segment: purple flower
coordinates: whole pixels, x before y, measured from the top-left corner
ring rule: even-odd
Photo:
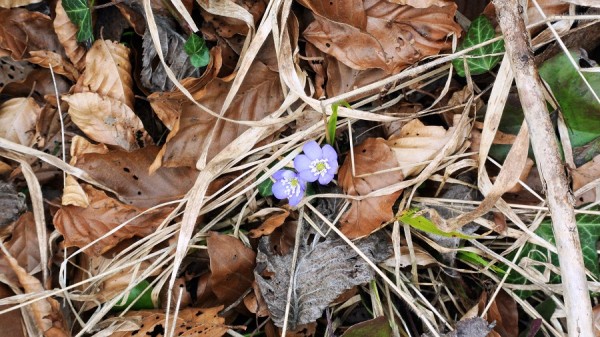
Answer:
[[[272,187],[272,191],[275,197],[279,199],[288,199],[290,205],[295,206],[299,203],[304,195],[306,187],[306,182],[299,178],[296,172],[288,170],[282,169],[273,174],[273,178],[276,180]]]
[[[294,166],[298,173],[299,179],[309,182],[313,182],[318,180],[320,184],[325,185],[332,181],[338,169],[337,154],[333,147],[327,144],[321,148],[314,140],[305,144],[303,148],[304,153],[295,157],[294,162]]]

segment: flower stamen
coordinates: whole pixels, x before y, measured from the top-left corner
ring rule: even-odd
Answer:
[[[319,159],[312,161],[309,166],[310,172],[314,174],[316,176],[324,176],[330,168],[330,166],[328,162],[328,159]]]
[[[301,187],[299,182],[297,178],[293,178],[289,180],[285,178],[281,180],[282,184],[285,186],[285,192],[288,197],[297,196],[301,193]]]

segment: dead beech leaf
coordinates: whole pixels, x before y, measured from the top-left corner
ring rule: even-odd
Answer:
[[[251,287],[254,280],[253,270],[255,266],[256,254],[253,250],[245,246],[240,240],[230,236],[212,232],[207,239],[208,252],[210,260],[210,273],[208,285],[219,301],[225,305],[229,305],[241,297],[247,289]]]
[[[26,61],[17,61],[13,60],[10,56],[0,57],[0,91],[7,84],[13,82],[19,82],[25,79],[30,72],[34,69],[33,65]]]
[[[387,0],[390,2],[395,3],[401,5],[408,5],[417,8],[427,8],[433,6],[444,7],[454,2],[450,0]]]
[[[101,143],[97,144],[93,144],[83,137],[76,135],[71,139],[70,155],[71,155],[70,165],[76,165],[78,158],[83,155],[92,153],[105,154],[109,152],[109,150],[107,146]]]
[[[41,66],[45,68],[50,68],[51,65],[53,71],[59,75],[63,75],[72,81],[76,81],[79,76],[78,70],[74,67],[72,63],[60,55],[56,53],[48,51],[30,51],[30,57],[26,59],[27,61]]]
[[[461,337],[465,336],[472,337],[488,337],[488,334],[493,330],[490,326],[487,321],[486,321],[480,317],[475,317],[467,319],[458,321],[456,324],[455,330],[445,334],[439,336],[444,337]],[[428,333],[420,335],[423,337],[432,337],[433,334]],[[497,336],[491,336],[494,337],[499,337]]]
[[[596,155],[592,160],[577,168],[571,171],[571,175],[573,184],[573,191],[576,192],[581,188],[587,184],[599,178],[600,178],[600,155]],[[592,202],[596,200],[596,189],[591,189],[578,197],[576,201],[576,205],[581,205],[587,203]]]
[[[61,207],[54,216],[53,222],[55,227],[65,237],[65,246],[69,247],[73,246],[82,247],[103,236],[111,230],[142,212],[143,209],[132,206],[126,205],[108,196],[102,191],[97,190],[86,184],[81,185],[88,197],[90,206],[85,208],[70,205]],[[171,210],[170,208],[162,208],[148,212],[132,221],[112,235],[104,237],[91,247],[88,252],[95,255],[100,255],[116,245],[121,241],[136,236],[142,237],[154,232]]]
[[[452,2],[443,7],[433,6],[426,8],[417,8],[395,4],[384,0],[355,1],[350,5],[345,1],[303,0],[299,2],[314,11],[315,21],[308,26],[303,35],[308,41],[325,53],[331,55],[349,67],[358,70],[376,68],[384,70],[387,74],[396,73],[424,57],[437,54],[441,50],[450,47],[452,34],[460,34],[461,28],[453,19],[457,6]]]
[[[151,143],[151,140],[145,130],[141,121],[127,105],[118,100],[107,97],[103,97],[96,93],[90,92],[85,93],[78,93],[64,96],[63,100],[69,103],[69,108],[68,112],[75,124],[89,137],[95,141],[110,145],[116,145],[128,151],[132,151],[141,147],[140,144]]]
[[[0,105],[0,137],[4,138],[19,144],[27,146],[32,146],[35,141],[35,128],[36,122],[41,112],[41,108],[32,97],[16,97],[8,100]]]
[[[89,92],[93,92],[98,94],[103,97],[108,97],[121,102],[133,109],[134,98],[133,89],[133,80],[131,76],[132,68],[129,59],[130,50],[124,45],[120,43],[102,39],[96,40],[86,55],[85,61],[86,67],[82,75],[78,80],[74,88],[74,93]]]
[[[398,163],[392,149],[387,145],[385,140],[380,138],[368,138],[360,145],[353,148],[356,173],[356,178],[352,174],[351,156],[347,156],[339,171],[339,183],[346,194],[354,196],[362,196],[374,191],[402,181],[405,177],[399,170],[377,174],[372,174],[377,172],[398,167]],[[368,198],[361,200],[352,200],[350,208],[340,219],[341,231],[347,236],[352,239],[368,235],[393,217],[392,207],[401,193],[399,191],[389,195]]]
[[[96,180],[118,193],[121,199],[136,207],[147,208],[166,202],[183,198],[194,182],[198,174],[196,169],[187,167],[173,168],[161,167],[152,174],[149,174],[148,169],[160,149],[155,146],[147,146],[142,149],[131,152],[120,150],[114,150],[104,153],[86,153],[78,155],[76,166],[84,170]]]
[[[28,274],[36,270],[41,271],[40,266],[40,255],[35,222],[32,212],[26,212],[16,221],[12,232],[12,236],[10,240],[4,244],[9,252],[19,265],[23,267]],[[18,284],[18,280],[17,276],[13,271],[8,260],[4,254],[0,258],[0,273],[2,281],[8,284],[14,285]]]
[[[61,203],[64,206],[71,205],[79,207],[85,208],[89,206],[89,201],[86,194],[81,186],[77,181],[76,178],[69,174],[66,175],[66,176]]]
[[[48,50],[57,53],[62,53],[63,51],[57,37],[52,30],[52,23],[51,18],[41,13],[31,11],[21,8],[16,8],[10,9],[0,8],[0,20],[3,24],[0,27],[0,48],[9,51],[12,58],[16,60],[20,60],[25,57],[28,57],[28,52],[36,50]]]
[[[0,7],[5,8],[12,8],[25,6],[41,2],[43,0],[0,0]]]
[[[5,336],[16,337],[28,337],[25,325],[21,311],[17,310],[12,310],[0,316],[0,326],[2,327],[2,331]],[[15,295],[13,291],[7,286],[3,284],[0,284],[0,299],[4,299]],[[13,305],[8,304],[4,305],[0,305],[0,310],[4,310],[8,309]]]
[[[225,319],[217,315],[223,309],[223,305],[218,307],[202,309],[194,308],[188,308],[180,310],[175,318],[172,314],[168,316],[161,310],[152,310],[130,311],[124,317],[131,318],[137,318],[141,321],[138,329],[131,331],[118,331],[112,334],[111,337],[128,337],[152,335],[160,329],[164,329],[166,319],[169,319],[169,326],[175,326],[174,332],[174,336],[185,337],[194,337],[198,336],[215,337],[219,337],[225,335],[230,326],[225,325]]]
[[[55,337],[66,337],[71,336],[66,327],[64,318],[59,303],[54,299],[50,297],[33,302],[30,306],[32,315],[37,328],[46,336]],[[27,294],[41,293],[45,291],[40,281],[36,278],[28,274],[27,270],[20,266],[18,261],[11,256],[4,256],[10,266],[16,275],[21,286]]]
[[[299,325],[311,323],[321,316],[324,309],[346,290],[372,280],[372,271],[365,260],[358,256],[355,250],[349,246],[340,238],[328,239],[315,245],[308,242],[302,242],[299,247],[293,287],[293,294],[290,305],[289,326],[293,331]],[[261,293],[268,307],[273,322],[279,327],[283,326],[285,316],[293,253],[281,256],[269,249],[269,237],[263,237],[259,242],[255,275]],[[377,263],[387,258],[391,253],[391,246],[385,233],[379,232],[355,242],[356,246],[373,262]]]
[[[270,235],[274,230],[282,225],[285,221],[285,220],[289,215],[289,210],[282,209],[283,212],[273,215],[266,219],[258,228],[254,229],[249,232],[249,237],[253,238],[257,238],[266,235]]]
[[[438,261],[425,250],[417,245],[413,245],[413,250],[417,266],[427,266],[435,264],[438,264]],[[404,268],[412,265],[410,251],[407,245],[402,245],[399,252],[400,258],[398,262],[399,267]],[[389,267],[394,268],[396,265],[396,260],[395,256],[393,256],[384,261],[384,264]]]
[[[85,59],[86,49],[76,41],[76,36],[78,31],[78,27],[70,21],[62,5],[62,0],[57,0],[55,9],[56,15],[53,23],[53,27],[58,39],[63,47],[66,55],[72,63],[81,73],[85,68]]]
[[[221,37],[226,38],[230,38],[236,35],[246,36],[248,32],[248,25],[243,21],[234,17],[232,12],[232,16],[214,15],[208,12],[204,7],[205,6],[211,7],[215,5],[207,4],[203,6],[201,13],[207,25],[212,26],[212,30]],[[269,2],[264,0],[254,1],[243,0],[241,1],[230,2],[239,8],[239,12],[246,11],[244,14],[251,14],[253,23],[257,25],[264,13],[268,3]],[[208,2],[204,0],[198,3],[204,4]],[[203,32],[207,30],[204,28]],[[220,5],[224,7],[226,5]]]
[[[148,97],[158,116],[180,116],[170,133],[153,167],[153,170],[161,165],[168,167],[186,166],[195,167],[197,161],[205,146],[212,129],[217,125],[212,142],[208,151],[207,162],[246,130],[247,126],[224,121],[216,122],[216,118],[208,114],[177,92],[171,93],[155,93]],[[224,116],[231,119],[256,121],[260,120],[279,108],[284,99],[278,73],[272,71],[266,66],[259,62],[254,62],[251,66],[253,73],[245,78]],[[225,78],[216,78],[205,86],[190,92],[199,103],[218,113],[221,108],[234,79],[234,74]]]
[[[494,299],[487,313],[483,318],[487,320],[488,323],[495,324],[493,331],[502,337],[519,337],[519,331],[518,324],[519,320],[518,307],[515,300],[503,290],[500,290]],[[487,303],[487,293],[483,292],[478,303],[479,315],[482,313]]]

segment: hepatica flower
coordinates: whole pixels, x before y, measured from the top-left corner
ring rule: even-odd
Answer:
[[[313,182],[318,180],[319,184],[325,185],[332,181],[338,169],[337,154],[333,147],[327,144],[322,147],[319,146],[316,141],[312,141],[305,144],[303,148],[304,153],[295,157],[294,162],[294,166],[298,173],[299,179],[309,182]]]
[[[299,178],[297,173],[284,169],[276,172],[273,176],[275,182],[272,187],[272,191],[274,196],[279,199],[288,199],[290,206],[296,206],[300,202],[304,195],[306,188],[306,182]]]

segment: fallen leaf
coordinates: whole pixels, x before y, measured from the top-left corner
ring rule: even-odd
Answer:
[[[455,330],[446,334],[440,335],[442,337],[482,337],[487,337],[490,332],[492,331],[492,327],[485,320],[480,317],[477,317],[468,319],[464,320],[457,321]],[[432,337],[432,334],[423,334],[422,337]]]
[[[152,335],[157,331],[164,331],[165,322],[168,318],[169,326],[174,326],[174,336],[187,337],[197,336],[218,337],[225,335],[230,326],[225,325],[225,319],[217,315],[223,308],[223,306],[205,309],[191,308],[181,309],[176,317],[171,315],[167,316],[161,311],[156,310],[152,311],[147,310],[143,311],[133,311],[129,312],[124,316],[127,318],[138,318],[140,321],[139,328],[135,330],[125,331],[118,331],[112,334],[111,337],[130,337],[137,336]]]
[[[60,55],[56,53],[48,51],[30,51],[30,57],[26,59],[27,61],[45,68],[51,68],[56,74],[63,75],[72,81],[76,81],[80,74],[70,61],[67,60]]]
[[[130,152],[122,150],[113,150],[103,153],[86,153],[77,155],[77,161],[76,166],[84,170],[93,178],[118,193],[120,198],[135,207],[148,208],[170,201],[183,198],[193,184],[198,174],[196,169],[187,167],[175,168],[161,167],[152,174],[149,174],[148,169],[160,149],[155,146],[147,146],[142,149]]]
[[[401,5],[408,5],[417,8],[427,8],[432,6],[436,6],[441,7],[449,5],[449,4],[453,2],[449,0],[389,0],[387,1]]]
[[[594,336],[596,337],[600,337],[600,305],[595,305],[592,310],[593,317],[593,321],[594,327],[593,325],[594,332]]]
[[[269,314],[268,306],[267,305],[263,298],[257,283],[256,284],[256,280],[252,285],[253,291],[248,294],[244,299],[244,304],[247,309],[258,317],[267,317]]]
[[[81,186],[77,181],[76,178],[69,174],[66,175],[65,184],[61,200],[61,204],[64,206],[71,205],[79,207],[85,208],[89,206],[89,201],[86,194]]]
[[[600,178],[600,155],[596,155],[592,160],[581,166],[571,171],[571,174],[573,186],[573,191],[576,192],[582,187],[591,182],[596,180],[596,179]],[[594,202],[596,199],[596,189],[592,189],[580,195],[577,199],[577,205],[581,205],[587,203]]]
[[[346,330],[342,336],[343,337],[362,337],[366,336],[377,337],[385,337],[392,336],[392,330],[389,324],[388,319],[384,316],[379,316],[379,317],[355,324]]]
[[[9,50],[12,58],[16,60],[20,60],[29,56],[28,52],[38,50],[46,50],[57,53],[62,53],[63,51],[57,37],[54,33],[52,27],[52,20],[47,16],[41,13],[31,11],[21,8],[5,9],[0,7],[0,22],[4,23],[0,27],[0,49]]]
[[[405,243],[401,245],[399,252],[399,257],[398,261],[394,255],[383,262],[385,265],[391,268],[395,268],[397,261],[400,268],[404,268],[412,265],[411,257],[411,253],[409,248]],[[417,266],[424,266],[422,267],[438,264],[437,260],[423,248],[413,243],[412,250],[415,257],[415,262]]]
[[[129,59],[130,50],[124,45],[120,43],[107,40],[96,40],[86,55],[85,60],[85,70],[73,89],[73,93],[80,93],[89,92],[96,93],[105,98],[111,98],[120,102],[133,109],[134,98],[133,89],[133,80],[131,76],[132,68]]]
[[[338,173],[339,183],[346,194],[354,196],[361,196],[404,180],[404,175],[398,170],[377,174],[376,172],[399,167],[392,149],[387,145],[385,140],[380,138],[369,138],[353,149],[356,177],[352,175],[352,160],[350,155],[347,156]],[[361,200],[351,200],[350,209],[344,214],[340,220],[342,232],[351,239],[362,237],[368,235],[393,218],[392,207],[402,191],[398,191],[389,195],[368,198]]]
[[[9,183],[0,182],[0,207],[3,211],[0,215],[0,227],[4,233],[4,228],[10,225],[13,221],[17,220],[21,213],[28,209],[25,200],[25,194],[19,194],[13,185]]]
[[[65,51],[65,53],[72,63],[81,73],[85,68],[85,59],[86,49],[76,41],[76,37],[78,30],[77,26],[70,21],[62,5],[62,0],[57,0],[55,10],[56,15],[53,23],[53,27],[59,40]]]
[[[519,316],[517,302],[503,290],[500,290],[496,295],[486,314],[483,318],[487,320],[488,323],[495,324],[493,331],[502,337],[519,337]],[[478,304],[480,316],[487,304],[487,293],[483,292]]]
[[[110,145],[116,145],[128,151],[132,151],[141,147],[141,145],[152,142],[146,132],[142,123],[138,117],[129,107],[120,101],[107,97],[103,97],[96,93],[90,92],[63,96],[63,100],[70,104],[68,112],[73,122],[89,137],[95,141]]]
[[[46,336],[55,337],[65,337],[70,336],[63,317],[60,305],[55,299],[48,297],[36,301],[30,304],[30,311],[34,319],[35,324],[40,331]],[[43,293],[45,290],[38,279],[28,274],[27,270],[20,266],[18,261],[14,258],[10,256],[4,256],[10,266],[16,275],[20,284],[27,294]]]
[[[0,137],[29,147],[33,145],[35,141],[35,128],[36,122],[41,112],[41,107],[37,104],[33,98],[19,97],[21,98],[13,98],[6,101],[0,105]]]
[[[257,238],[262,236],[269,235],[277,228],[281,226],[289,215],[290,214],[288,210],[282,209],[282,212],[273,215],[266,219],[258,228],[254,229],[249,232],[249,237],[253,238]]]
[[[23,81],[8,83],[2,90],[2,94],[15,97],[29,97],[33,98],[41,105],[45,104],[50,98],[46,97],[47,95],[51,96],[55,96],[55,84],[59,94],[61,95],[69,91],[71,85],[68,80],[61,76],[55,76],[55,80],[53,80],[49,69],[37,68],[32,70]]]
[[[216,15],[210,13],[204,8],[215,6],[203,0],[198,3],[204,5],[201,13],[205,23],[205,25],[210,25],[214,29],[215,33],[224,38],[230,38],[236,35],[246,36],[248,32],[248,27],[245,22],[232,16]],[[244,11],[252,16],[252,20],[255,25],[258,24],[267,7],[268,2],[264,0],[253,1],[245,0],[237,0],[231,3],[238,8],[240,12]],[[227,6],[222,4],[221,6]]]
[[[423,9],[400,5],[382,0],[371,0],[349,3],[342,1],[332,1],[310,0],[304,0],[300,3],[312,10],[315,15],[315,21],[310,24],[302,35],[320,50],[334,57],[349,67],[359,70],[374,68],[382,69],[389,74],[396,73],[426,56],[434,55],[451,46],[451,34],[459,35],[461,31],[460,27],[453,19],[457,6],[452,2],[448,2],[448,6],[441,7],[433,6]]]
[[[24,80],[27,76],[34,68],[29,62],[23,61],[15,61],[9,56],[5,57],[0,57],[0,91],[7,84],[13,82],[18,82]]]
[[[40,265],[40,255],[35,222],[32,212],[26,212],[19,217],[15,222],[12,233],[12,237],[9,241],[4,243],[5,247],[16,260],[18,264],[24,268],[26,272],[30,273],[36,270],[41,272]],[[9,262],[3,254],[0,258],[0,273],[2,281],[10,285],[14,285],[18,284],[18,280],[17,276],[10,266]]]
[[[187,166],[194,167],[206,145],[212,130],[216,126],[211,144],[208,149],[207,162],[246,130],[247,126],[225,121],[216,122],[216,118],[202,110],[178,92],[172,93],[155,93],[148,97],[158,116],[169,115],[176,115],[180,116],[168,137],[166,142],[153,165],[152,169],[162,166],[170,167]],[[283,101],[283,95],[279,75],[260,62],[256,62],[251,66],[253,74],[245,78],[224,116],[234,120],[259,121],[278,109]],[[225,78],[216,78],[205,86],[190,92],[197,102],[218,113],[236,76],[232,75]],[[159,108],[169,110],[158,113]]]
[[[41,2],[43,0],[0,0],[0,7],[5,8],[9,8],[20,7]]]
[[[90,247],[88,253],[95,255],[100,255],[116,245],[121,241],[136,236],[144,236],[154,232],[171,210],[170,208],[162,208],[150,211],[132,221],[116,232],[108,236],[104,237],[106,233],[142,212],[144,209],[127,205],[109,197],[102,191],[97,190],[86,184],[81,185],[88,197],[90,206],[85,208],[70,205],[61,207],[54,216],[53,222],[55,227],[64,237],[66,247],[82,247],[102,237],[97,243]]]
[[[2,326],[2,331],[4,335],[14,337],[28,337],[27,331],[25,325],[21,311],[17,310],[13,310],[0,315],[0,326]],[[4,299],[15,295],[13,291],[7,286],[3,284],[0,284],[0,299]],[[9,304],[5,305],[1,305],[0,310],[4,310],[8,309],[12,306]]]
[[[241,297],[247,289],[251,287],[254,280],[253,273],[255,265],[256,253],[251,249],[245,246],[240,240],[228,235],[219,234],[213,231],[207,239],[208,252],[210,259],[210,267],[209,286],[212,291],[220,302],[225,305],[230,305]]]
[[[308,242],[302,242],[299,247],[296,266],[294,272],[294,280],[288,324],[293,331],[298,325],[312,323],[321,316],[325,308],[347,289],[370,281],[373,277],[371,268],[357,253],[340,238],[330,239],[313,245]],[[292,254],[280,256],[270,250],[268,237],[263,237],[259,243],[255,276],[262,295],[269,309],[271,318],[278,327],[284,326],[285,313],[292,262]],[[386,234],[379,232],[354,243],[372,262],[377,263],[387,258],[392,252]]]
[[[85,154],[97,153],[98,154],[105,154],[109,152],[109,150],[107,146],[101,143],[95,144],[92,143],[82,136],[76,135],[71,140],[70,154],[71,156],[70,165],[76,165],[79,157]]]

